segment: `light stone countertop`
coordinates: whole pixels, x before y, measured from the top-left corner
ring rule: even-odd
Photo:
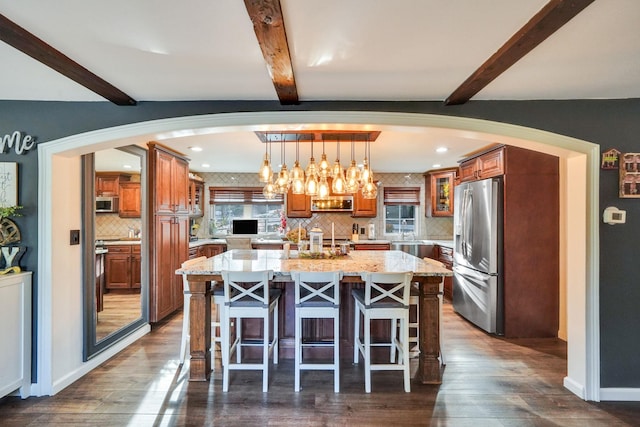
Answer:
[[[289,276],[290,271],[327,271],[340,270],[346,275],[352,276],[367,272],[397,272],[412,271],[415,276],[452,276],[452,270],[430,264],[419,258],[401,251],[352,251],[346,256],[333,259],[299,259],[297,251],[290,251],[290,259],[284,259],[284,252],[280,250],[239,250],[235,249],[220,254],[188,267],[187,269],[178,269],[175,274],[212,275],[219,275],[223,270],[244,271],[274,270],[274,276]]]

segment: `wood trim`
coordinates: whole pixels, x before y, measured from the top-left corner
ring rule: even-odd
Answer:
[[[283,16],[279,0],[245,0],[244,2],[251,21],[276,91],[281,104],[297,104],[299,101],[287,39]]]
[[[496,52],[473,73],[445,100],[445,105],[457,105],[464,104],[496,78],[554,33],[592,3],[595,0],[551,0],[518,31]]]
[[[137,101],[128,95],[82,66],[76,62],[4,16],[0,14],[0,39],[13,47],[83,86],[117,105],[123,106],[136,105]]]

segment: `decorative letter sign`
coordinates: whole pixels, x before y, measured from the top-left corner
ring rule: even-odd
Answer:
[[[18,155],[24,154],[26,150],[27,151],[34,147],[35,143],[35,139],[31,135],[23,134],[19,131],[14,131],[13,133],[4,135],[0,141],[0,153],[5,153],[5,150],[10,150],[12,147]]]

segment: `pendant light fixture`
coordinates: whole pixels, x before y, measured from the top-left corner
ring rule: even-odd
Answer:
[[[345,177],[346,183],[346,191],[349,193],[355,193],[358,191],[360,184],[360,171],[356,164],[355,157],[355,146],[353,137],[352,135],[351,146],[351,163],[349,168],[347,169]]]
[[[360,173],[360,181],[362,185],[365,185],[369,180],[371,172],[368,162],[368,150],[369,142],[367,137],[367,140],[365,144],[365,149],[362,169]]]
[[[293,194],[304,194],[305,190],[305,179],[304,170],[300,167],[299,160],[299,138],[300,137],[296,136],[296,159],[293,167],[291,171],[290,176],[291,183],[290,183]]]
[[[320,177],[325,177],[329,176],[330,170],[330,165],[327,159],[327,157],[325,151],[325,141],[323,136],[323,152],[321,158],[321,160],[318,166],[319,168],[319,173]]]
[[[310,196],[314,196],[318,194],[318,168],[315,162],[313,151],[313,138],[311,141],[311,155],[309,163],[306,170],[305,190],[305,194]]]
[[[266,183],[272,181],[273,173],[270,162],[270,157],[268,152],[268,148],[270,147],[269,135],[267,133],[265,144],[265,153],[263,161],[259,171],[259,182]]]
[[[343,169],[340,162],[340,140],[338,137],[337,146],[337,157],[332,170],[333,181],[332,182],[332,192],[335,194],[344,194],[346,191],[346,182]]]
[[[363,183],[362,192],[363,198],[368,199],[377,199],[377,186],[373,179],[373,173],[370,164],[365,166],[367,166],[368,175],[367,173],[366,181]],[[366,142],[366,151],[370,161],[370,145],[368,139]],[[366,162],[366,156],[365,159]]]
[[[278,177],[275,182],[275,189],[278,194],[286,194],[288,191],[290,183],[289,174],[286,164],[286,151],[284,139],[284,135],[281,133],[281,159],[282,165]]]

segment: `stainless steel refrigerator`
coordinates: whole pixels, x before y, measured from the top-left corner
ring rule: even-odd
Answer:
[[[455,187],[454,200],[454,260],[453,307],[456,312],[487,332],[500,335],[504,335],[504,317],[502,259],[502,231],[503,225],[502,178],[492,178],[478,181],[463,183]]]

